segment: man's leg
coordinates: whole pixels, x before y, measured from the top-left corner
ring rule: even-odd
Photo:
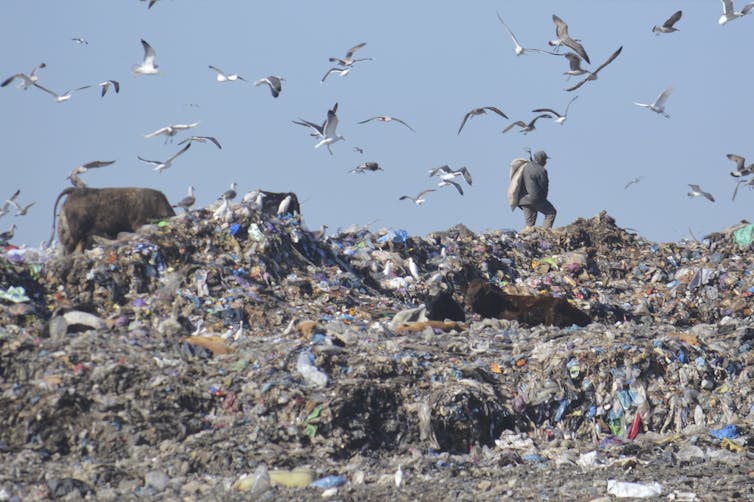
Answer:
[[[547,200],[546,200],[537,205],[537,210],[544,214],[543,228],[547,229],[552,228],[557,212],[553,205]]]
[[[528,227],[534,227],[536,223],[537,211],[534,207],[530,206],[520,206],[522,210],[524,215],[525,225]]]

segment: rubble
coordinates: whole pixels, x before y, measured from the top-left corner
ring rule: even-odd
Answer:
[[[462,225],[421,237],[400,230],[355,228],[329,236],[306,230],[298,215],[259,214],[242,202],[215,219],[213,207],[184,213],[74,255],[6,246],[0,256],[0,491],[3,500],[54,498],[105,500],[136,499],[311,500],[336,496],[339,500],[485,498],[590,499],[660,493],[686,499],[754,497],[752,364],[754,273],[750,242],[743,233],[723,232],[688,241],[655,244],[621,228],[605,212],[553,230],[472,232]],[[587,322],[549,322],[542,316],[481,316],[464,298],[473,283],[502,295],[545,301],[588,316]]]

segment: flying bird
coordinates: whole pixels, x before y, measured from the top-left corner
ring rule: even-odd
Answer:
[[[441,179],[437,186],[450,186],[450,185],[454,186],[461,196],[464,194],[463,190],[460,184],[456,182],[449,179]]]
[[[18,189],[10,198],[6,200],[0,208],[0,217],[1,217],[8,213],[11,206],[16,206],[16,200],[20,193],[20,189]]]
[[[37,74],[38,70],[46,67],[46,64],[43,62],[33,68],[33,69],[29,75],[22,73],[18,73],[13,75],[9,77],[1,83],[0,82],[0,87],[4,87],[8,85],[15,79],[22,80],[17,87],[26,90],[39,80]]]
[[[356,152],[362,154],[364,153],[364,149],[360,147],[356,146],[354,146],[353,149]]]
[[[589,58],[583,46],[576,40],[570,37],[568,33],[568,25],[560,18],[557,15],[553,14],[552,19],[555,25],[557,39],[547,42],[551,46],[557,47],[564,45],[570,48],[584,60],[588,63],[590,63]]]
[[[92,86],[88,85],[69,90],[62,94],[58,94],[51,90],[44,87],[35,81],[33,84],[34,86],[51,95],[56,98],[56,102],[61,103],[69,100],[72,96],[73,92],[83,90]]]
[[[515,35],[512,31],[504,21],[498,11],[497,16],[499,20],[503,25],[509,34],[515,46],[514,50],[516,55],[519,56],[528,52],[537,52],[550,54],[557,55],[555,53],[540,49],[532,48],[524,48],[520,43]]]
[[[136,76],[143,75],[150,75],[159,74],[159,68],[156,62],[156,53],[152,47],[145,40],[141,39],[141,41],[144,51],[144,57],[141,63],[134,66],[132,71]]]
[[[634,102],[635,105],[648,109],[662,115],[667,118],[671,118],[669,114],[665,112],[665,103],[673,90],[673,86],[669,86],[658,96],[654,103],[649,104],[641,103]]]
[[[577,89],[583,85],[587,82],[592,80],[596,80],[598,72],[612,62],[621,52],[623,47],[621,45],[614,53],[609,56],[607,60],[598,67],[593,72],[589,72],[588,76],[575,85],[564,90],[568,91],[572,91]]]
[[[466,166],[463,166],[456,170],[452,170],[447,164],[439,167],[429,170],[429,177],[437,176],[444,180],[451,180],[459,176],[462,176],[468,185],[472,186],[472,177],[470,172]]]
[[[691,188],[691,192],[687,193],[689,197],[697,197],[702,196],[706,198],[712,202],[716,202],[714,198],[710,193],[701,190],[700,185],[692,184],[687,185]]]
[[[383,169],[377,162],[369,161],[363,163],[359,165],[355,168],[349,171],[351,173],[363,173],[368,171],[371,172],[382,171]]]
[[[144,135],[145,138],[151,138],[160,135],[164,134],[166,137],[165,144],[168,140],[172,141],[172,138],[180,131],[189,129],[198,126],[200,122],[196,122],[191,124],[176,124],[163,127],[151,133]]]
[[[216,138],[209,136],[191,136],[183,140],[178,143],[179,146],[188,142],[199,142],[204,143],[211,142],[220,149],[222,149],[222,146]]]
[[[736,154],[727,154],[726,157],[731,161],[735,162],[736,166],[736,171],[729,172],[732,177],[740,177],[747,176],[754,173],[754,162],[745,167],[745,158]]]
[[[138,156],[136,157],[143,162],[154,165],[153,170],[157,171],[160,173],[165,170],[171,167],[174,160],[179,156],[187,151],[190,147],[192,143],[188,143],[188,144],[171,157],[164,161],[148,160]]]
[[[36,203],[34,202],[30,203],[26,205],[22,206],[13,200],[11,203],[16,209],[16,212],[14,216],[17,216],[15,217],[26,215],[30,207],[31,207]]]
[[[562,74],[567,75],[567,81],[572,76],[579,76],[589,72],[581,68],[581,58],[576,54],[572,52],[567,52],[564,56],[569,62],[569,70]]]
[[[246,79],[236,74],[227,74],[219,68],[209,64],[209,68],[213,70],[217,73],[216,78],[218,82],[234,81],[239,80],[246,82]]]
[[[353,58],[354,53],[366,45],[366,42],[355,45],[349,49],[346,55],[343,59],[335,57],[328,58],[330,62],[335,62],[341,66],[348,67],[352,67],[356,63],[364,61],[373,60],[373,58]]]
[[[556,111],[552,109],[548,108],[540,108],[532,110],[533,113],[550,113],[556,117],[552,120],[561,125],[567,120],[567,116],[569,108],[571,104],[574,100],[578,98],[578,95],[572,98],[567,104],[565,110],[562,115]]]
[[[102,88],[101,93],[101,97],[104,97],[108,90],[110,86],[112,86],[116,94],[119,93],[120,85],[118,81],[112,80],[107,80],[97,84]]]
[[[652,27],[652,32],[659,36],[661,32],[662,33],[670,33],[675,31],[679,31],[674,25],[682,16],[682,10],[678,10],[672,15],[660,26],[656,25]]]
[[[236,190],[237,188],[237,184],[234,180],[230,185],[229,189],[223,192],[218,198],[218,200],[226,199],[227,200],[231,200],[235,198],[237,194]]]
[[[271,76],[273,75],[256,80],[254,83],[255,86],[259,86],[263,84],[267,84],[269,86],[271,93],[274,98],[278,97],[282,89],[282,82],[286,79],[280,76]]]
[[[363,124],[373,120],[378,120],[384,122],[389,122],[394,121],[402,124],[414,132],[417,132],[413,128],[404,121],[398,118],[390,116],[384,115],[376,116],[358,122],[358,124]]]
[[[312,128],[312,135],[321,138],[319,142],[315,145],[315,149],[321,146],[326,146],[330,154],[334,154],[330,146],[338,141],[345,140],[343,136],[337,134],[336,130],[338,123],[338,119],[336,113],[338,104],[336,103],[332,109],[328,110],[327,118],[321,126],[305,120],[301,119],[301,121],[293,121],[294,123]]]
[[[95,160],[97,161],[92,161],[74,168],[66,179],[68,179],[71,181],[72,185],[78,188],[85,188],[88,186],[77,176],[80,174],[84,174],[90,169],[108,166],[114,163],[116,161],[103,161]]]
[[[741,185],[743,184],[748,185],[750,189],[754,188],[754,177],[752,177],[752,178],[748,180],[744,179],[738,181],[733,193],[732,200],[734,201],[738,190]]]
[[[475,108],[466,113],[464,117],[458,130],[457,134],[460,134],[461,131],[469,118],[487,113],[487,111],[491,111],[499,115],[504,118],[508,119],[507,115],[495,106],[483,106],[485,107]]]
[[[750,14],[754,6],[754,1],[747,4],[739,11],[735,11],[732,0],[721,0],[723,4],[723,13],[717,22],[721,25],[724,25],[728,22],[733,20],[744,16]]]
[[[75,37],[71,38],[71,40],[80,45],[88,45],[89,43],[85,38],[81,37]]]
[[[520,120],[515,121],[506,127],[502,132],[503,133],[507,132],[515,126],[519,126],[521,129],[518,131],[525,134],[534,130],[536,121],[541,118],[554,118],[549,114],[543,113],[534,117],[528,124]]]
[[[431,192],[437,191],[434,189],[428,189],[420,192],[414,197],[407,195],[403,195],[399,197],[399,200],[407,200],[405,199],[411,200],[417,205],[422,205],[425,201],[425,195]]]
[[[350,67],[344,68],[340,68],[334,67],[329,69],[321,79],[321,83],[325,83],[324,82],[331,73],[338,73],[339,76],[343,77],[349,74],[351,69]]]
[[[627,189],[630,185],[638,183],[644,176],[639,176],[629,181],[624,187],[624,189]]]

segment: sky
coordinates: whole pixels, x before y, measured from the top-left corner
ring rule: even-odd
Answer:
[[[114,165],[91,170],[81,177],[91,187],[139,186],[160,189],[173,204],[185,196],[189,185],[196,187],[196,208],[209,206],[235,180],[240,195],[255,189],[296,192],[301,204],[304,225],[313,230],[328,224],[328,234],[357,223],[373,229],[402,229],[418,237],[462,223],[475,232],[524,227],[521,210],[510,211],[506,198],[510,162],[529,148],[549,153],[550,200],[558,210],[556,227],[606,211],[620,225],[653,242],[668,242],[706,235],[750,217],[754,191],[743,189],[731,200],[737,181],[728,174],[735,167],[725,154],[735,153],[754,160],[750,51],[754,37],[754,14],[720,25],[721,1],[582,1],[366,2],[252,2],[245,0],[160,0],[149,10],[143,1],[9,0],[0,3],[1,80],[45,62],[38,83],[57,92],[92,84],[63,103],[37,88],[0,87],[3,163],[0,202],[20,188],[19,203],[35,203],[25,216],[0,217],[0,232],[17,223],[13,244],[35,246],[50,237],[55,197],[70,184],[66,177],[74,167],[95,160],[115,160]],[[624,51],[594,79],[572,93],[564,90],[582,77],[567,78],[565,57],[534,53],[516,56],[512,41],[497,17],[498,12],[525,47],[549,49],[546,42],[556,37],[552,14],[558,14],[587,51],[593,70],[620,46]],[[338,106],[338,132],[347,139],[333,145],[333,156],[293,120],[321,123],[335,102]],[[462,197],[451,187],[438,187],[428,171],[445,163],[455,169],[466,165],[474,178]],[[562,110],[575,95],[564,125],[542,118],[530,134],[502,130],[514,120],[530,121],[535,107]],[[165,160],[180,149],[177,143],[191,134],[217,137],[223,149],[197,142],[161,174],[136,158]],[[322,77],[351,46],[367,42],[355,55],[374,59],[355,65],[349,75]],[[160,74],[136,76],[130,70],[143,59],[142,38],[155,48]],[[670,119],[632,104],[652,102],[670,84],[675,87],[665,106]],[[169,124],[200,123],[166,143],[164,136],[149,138],[143,136]],[[684,11],[675,33],[656,35],[650,30],[680,8]],[[471,117],[460,134],[456,133],[467,111],[481,106],[498,106],[511,120],[492,114]],[[252,82],[269,74],[285,77],[279,98]],[[364,161],[378,161],[384,171],[358,174],[348,172]],[[211,64],[250,81],[217,82]],[[687,196],[690,182],[713,194],[716,202]],[[435,187],[422,206],[398,198]],[[119,80],[121,91],[100,96],[99,81]],[[360,121],[379,115],[390,115],[406,121],[416,133],[396,122]],[[641,181],[624,188],[636,176]]]

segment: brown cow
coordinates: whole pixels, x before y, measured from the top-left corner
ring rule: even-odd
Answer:
[[[93,246],[93,236],[99,236],[114,240],[120,232],[134,232],[144,224],[176,215],[164,194],[157,190],[146,188],[91,188],[69,187],[61,192],[54,205],[52,234],[50,238],[51,243],[55,232],[55,221],[58,203],[63,196],[68,195],[60,210],[59,238],[65,253],[80,252]]]

